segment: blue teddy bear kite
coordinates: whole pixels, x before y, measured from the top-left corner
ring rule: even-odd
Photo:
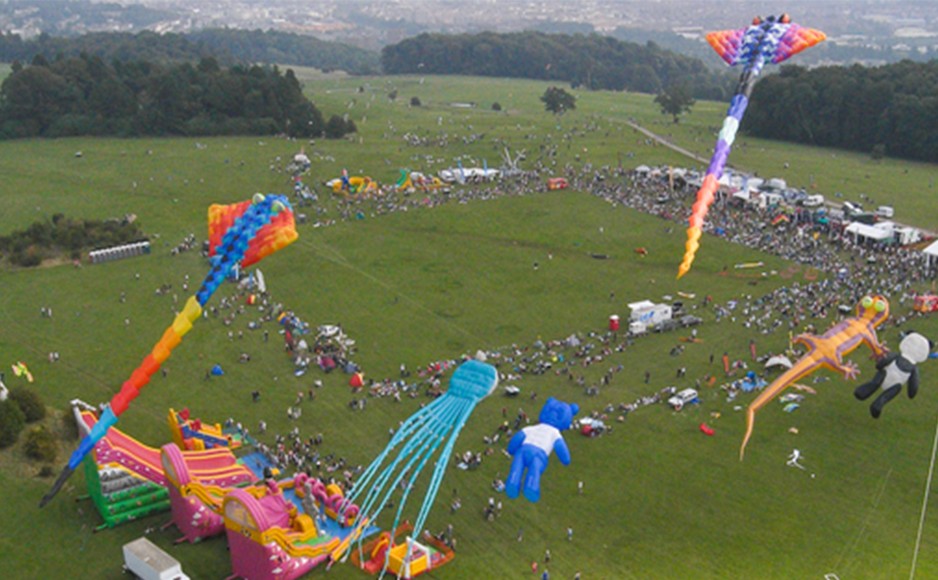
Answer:
[[[530,502],[537,502],[540,497],[540,479],[547,467],[550,453],[554,451],[562,464],[569,465],[571,460],[570,452],[560,432],[570,428],[573,416],[577,414],[579,407],[575,404],[569,404],[551,397],[547,399],[539,415],[540,424],[526,427],[513,436],[508,445],[507,452],[512,455],[513,459],[506,483],[505,491],[508,497],[513,499],[518,497],[521,487],[523,474],[527,469],[527,475],[524,481],[524,495]]]

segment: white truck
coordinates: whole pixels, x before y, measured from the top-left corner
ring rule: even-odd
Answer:
[[[647,300],[641,301],[628,304],[630,311],[630,322],[629,327],[631,332],[635,323],[641,323],[645,329],[652,329],[657,325],[672,318],[672,306],[668,304],[657,304]]]

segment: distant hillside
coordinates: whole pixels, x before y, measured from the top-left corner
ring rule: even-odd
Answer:
[[[696,99],[726,100],[733,88],[735,74],[715,72],[697,59],[679,55],[650,43],[644,46],[594,34],[550,34],[528,31],[519,33],[484,33],[455,35],[423,34],[384,48],[381,57],[382,67],[387,74],[453,74],[557,80],[592,89],[628,90],[655,94],[673,83],[687,83]]]
[[[60,37],[43,34],[25,41],[15,34],[0,34],[0,62],[30,62],[38,54],[50,61],[60,57],[96,56],[107,62],[115,61],[186,62],[194,63],[205,57],[213,57],[220,63],[228,66],[241,63],[280,64],[312,67],[328,70],[343,70],[353,74],[371,74],[379,72],[379,58],[377,53],[340,43],[323,41],[312,37],[289,33],[222,29],[209,29],[186,35],[168,33],[162,34],[146,31],[135,34],[114,32],[85,34],[77,37]]]
[[[273,31],[224,29],[207,29],[188,34],[187,37],[201,47],[207,48],[221,54],[227,54],[238,61],[305,66],[327,70],[342,70],[352,74],[378,74],[380,70],[379,54],[375,52],[336,42],[324,41],[313,37],[291,33]]]
[[[139,60],[164,63],[173,62],[196,62],[201,58],[214,55],[210,49],[200,47],[182,35],[170,34],[162,35],[149,31],[135,34],[111,32],[103,33],[91,33],[75,37],[52,36],[44,33],[25,42],[18,34],[0,34],[0,61],[30,63],[38,54],[48,61],[62,57],[66,58],[77,57],[82,54],[98,57],[107,62],[111,62],[116,60],[125,62]],[[221,63],[230,64],[230,56],[218,58]]]
[[[856,63],[869,65],[892,63],[908,60],[927,62],[936,58],[938,54],[938,46],[931,46],[927,37],[903,39],[900,43],[890,36],[885,38],[854,44],[846,43],[836,38],[831,38],[808,51],[798,54],[791,62],[803,66],[812,67],[824,64],[839,64],[844,65]],[[661,47],[690,57],[702,59],[709,67],[725,67],[724,63],[703,39],[690,39],[670,31],[618,27],[609,35],[621,40],[642,44],[652,42]]]

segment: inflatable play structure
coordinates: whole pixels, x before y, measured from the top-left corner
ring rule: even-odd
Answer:
[[[410,537],[413,528],[409,522],[405,522],[392,533],[387,531],[381,533],[374,539],[353,551],[350,558],[353,565],[372,575],[381,573],[384,563],[388,563],[387,570],[399,578],[408,579],[438,568],[452,560],[455,556],[453,550],[442,541],[427,532],[424,533],[423,542],[419,542]],[[403,537],[404,541],[399,540]]]
[[[378,182],[367,176],[344,176],[332,179],[326,182],[326,186],[331,188],[334,194],[347,196],[354,196],[371,194],[379,192],[379,186]]]
[[[924,294],[914,297],[913,310],[917,312],[928,313],[938,311],[938,295],[932,294]]]
[[[162,468],[159,450],[145,445],[117,429],[111,429],[94,447],[92,451],[84,460],[84,468],[89,497],[105,521],[98,529],[108,528],[148,515],[170,509],[171,504],[166,475]],[[231,451],[225,448],[212,450],[185,452],[181,459],[192,473],[203,479],[230,486],[244,480],[252,472],[237,463]],[[91,431],[98,422],[98,417],[89,406],[82,408],[76,405],[74,411],[80,430],[86,433]]]
[[[226,431],[217,423],[211,425],[203,423],[200,419],[190,417],[190,411],[185,408],[178,412],[170,408],[168,416],[168,422],[174,443],[182,449],[189,450],[198,450],[211,449],[219,447],[228,447],[234,449],[240,447],[242,443],[240,434],[235,430]]]
[[[417,190],[426,192],[438,190],[444,188],[446,184],[439,178],[434,176],[428,176],[420,172],[402,169],[400,177],[396,183],[396,187],[398,191],[415,191]]]
[[[473,167],[463,168],[460,163],[459,167],[442,169],[438,173],[440,179],[446,183],[478,183],[492,181],[500,178],[501,172],[496,169],[491,169],[486,166],[482,167]]]
[[[223,468],[217,472],[204,470],[199,473],[191,469],[184,453],[174,442],[162,446],[160,453],[160,463],[165,475],[172,512],[172,521],[184,536],[179,541],[185,540],[194,543],[206,538],[219,535],[223,532],[224,526],[220,515],[222,499],[235,486],[246,485],[256,482],[258,477],[247,468],[243,468],[234,473]]]
[[[321,481],[301,473],[292,480],[281,482],[266,480],[262,486],[232,490],[224,496],[222,514],[232,560],[233,576],[261,580],[288,580],[299,577],[326,560],[353,529],[349,526],[359,514],[358,506],[348,502],[338,485],[326,485]]]
[[[566,189],[568,186],[568,182],[566,178],[560,177],[552,177],[547,180],[547,186],[548,190],[557,190]]]

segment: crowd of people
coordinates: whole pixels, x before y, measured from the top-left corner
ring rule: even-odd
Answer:
[[[809,275],[761,296],[751,294],[723,303],[703,301],[700,306],[711,309],[714,323],[741,324],[755,334],[767,334],[777,331],[814,330],[814,324],[872,291],[906,301],[914,285],[934,276],[915,252],[891,246],[866,246],[831,226],[804,221],[782,228],[766,227],[771,216],[763,210],[718,203],[711,212],[709,229],[721,232],[729,241],[776,254],[828,274],[811,280]],[[581,370],[626,350],[634,339],[607,332],[588,331],[557,340],[478,351],[475,355],[498,366],[502,380],[518,382],[526,375],[552,373],[591,396],[610,385],[623,364],[610,365],[599,381],[589,381]],[[585,189],[615,205],[621,205],[677,222],[685,211],[667,180],[604,168],[595,169],[587,164],[578,171],[566,167],[566,173],[575,188]],[[346,201],[341,217],[348,220],[370,203],[372,215],[430,207],[444,203],[469,203],[507,195],[523,195],[539,191],[537,172],[498,186],[461,188],[448,195],[422,199],[392,193],[371,199]],[[416,371],[414,376],[368,380],[362,397],[349,400],[349,409],[364,410],[368,398],[389,398],[400,403],[402,397],[437,396],[442,393],[442,377],[462,360],[452,359],[431,362]],[[467,468],[478,466],[497,444],[530,422],[521,408],[512,423],[505,418],[493,424],[481,450],[467,450],[456,456],[456,463]],[[620,421],[631,411],[665,400],[675,387],[668,386],[649,396],[602,407],[585,415],[603,422],[613,417]],[[280,456],[277,462],[300,466],[313,460],[300,449]],[[677,366],[675,378],[684,379],[685,365]],[[299,406],[291,406],[287,413],[297,420]],[[893,324],[902,325],[906,316],[893,317]],[[232,306],[223,299],[219,307],[223,310]]]
[[[702,301],[693,308],[710,314],[709,324],[740,324],[755,336],[811,330],[869,293],[880,293],[901,305],[909,301],[914,290],[937,276],[919,252],[895,246],[865,244],[829,223],[817,223],[801,216],[782,226],[772,226],[773,211],[726,202],[715,203],[708,216],[706,231],[723,236],[728,241],[784,258],[808,268],[778,274],[791,277],[791,282],[768,293],[750,293],[725,302]],[[444,392],[446,373],[471,356],[496,365],[502,384],[524,384],[525,378],[548,374],[569,386],[572,399],[622,387],[623,356],[638,338],[619,333],[586,329],[563,338],[479,349],[474,355],[431,361],[409,373],[402,364],[400,377],[368,378],[360,392],[352,393],[348,408],[364,412],[368,399],[388,399],[399,404],[405,399],[421,399],[420,405]],[[377,196],[339,201],[334,217],[327,209],[316,210],[321,219],[312,226],[320,227],[363,215],[377,216],[393,212],[421,211],[445,204],[477,203],[506,196],[536,195],[546,191],[545,176],[560,174],[569,180],[571,189],[588,192],[613,205],[660,217],[667,235],[681,235],[693,189],[675,190],[668,179],[613,167],[595,167],[588,163],[558,167],[551,161],[559,145],[549,144],[529,171],[519,171],[500,183],[463,185],[446,194],[407,194],[389,188]],[[286,412],[293,428],[283,435],[260,420],[255,445],[279,470],[303,471],[349,490],[364,467],[350,464],[344,456],[323,450],[324,435],[302,437],[298,423],[304,406],[312,404],[323,381],[315,379],[306,393],[301,390]],[[259,293],[259,304],[250,308],[244,299],[250,288],[241,285],[206,309],[204,317],[230,327],[229,339],[245,340],[243,328],[267,339],[271,328],[281,330],[276,319],[287,310],[267,293]],[[503,448],[510,437],[532,421],[522,406],[510,414],[506,404],[499,415],[484,417],[486,435],[479,441],[463,443],[467,448],[453,455],[456,464],[472,470]],[[623,421],[629,413],[665,401],[675,387],[658,385],[650,394],[582,410],[580,417],[604,422]],[[502,504],[491,498],[480,510],[486,519],[496,519]],[[688,380],[686,363],[677,362],[672,381]],[[247,364],[252,358],[248,351],[259,346],[246,340],[239,360]],[[189,235],[172,253],[189,250],[197,241]],[[173,284],[163,284],[156,290],[156,296],[172,295]],[[253,402],[260,402],[265,387],[256,385],[251,392]],[[889,319],[894,326],[906,324],[908,315],[902,313]],[[669,346],[671,355],[681,357],[683,345]],[[40,315],[51,319],[52,307],[42,306]],[[452,513],[462,506],[460,498],[453,498]],[[536,390],[528,398],[530,405],[538,405]],[[811,277],[811,268],[825,274]],[[181,286],[188,292],[188,275]],[[453,541],[451,529],[446,538]],[[297,347],[286,343],[284,349]]]

